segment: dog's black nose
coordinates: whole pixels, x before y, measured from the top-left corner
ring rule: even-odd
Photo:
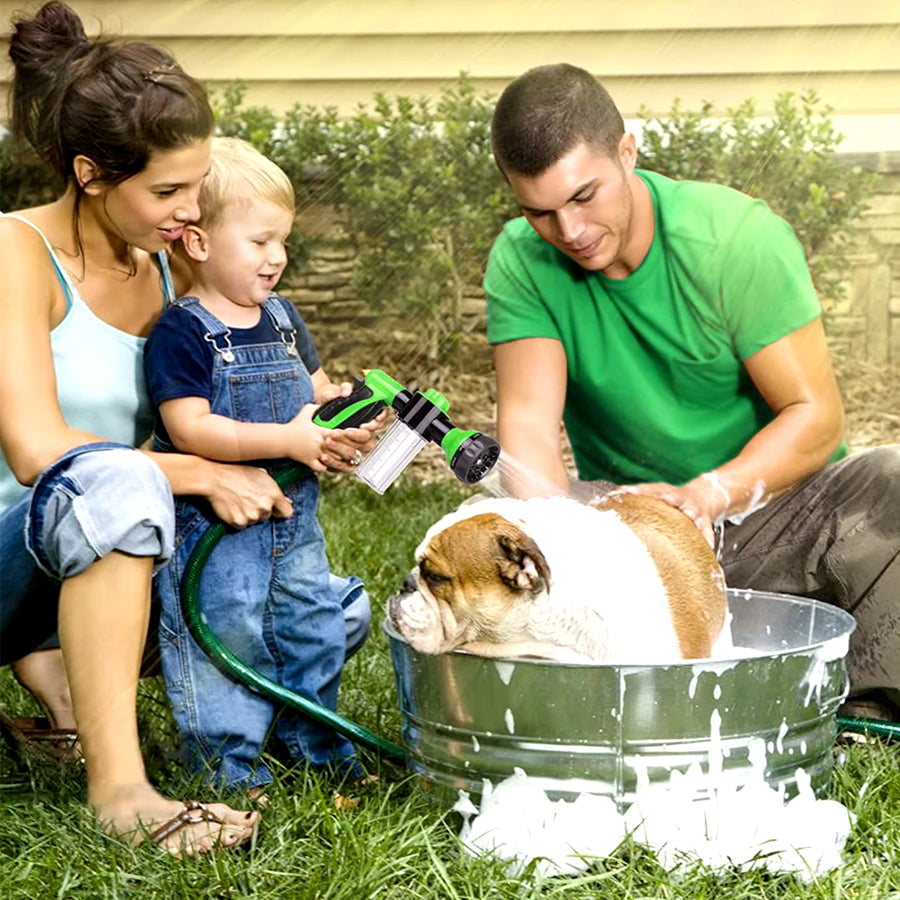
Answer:
[[[402,592],[407,593],[413,592],[417,590],[417,583],[414,575],[411,571],[405,579],[402,588]]]

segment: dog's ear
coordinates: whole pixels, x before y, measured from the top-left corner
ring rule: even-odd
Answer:
[[[550,589],[550,571],[548,563],[534,540],[517,527],[511,524],[497,535],[497,540],[500,551],[498,558],[499,573],[502,581],[514,590],[536,593],[543,589]]]

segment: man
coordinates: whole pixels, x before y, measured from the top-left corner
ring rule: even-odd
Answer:
[[[509,222],[493,247],[485,277],[489,340],[495,347],[499,440],[516,465],[508,486],[518,496],[559,492],[589,493],[591,481],[614,482],[660,498],[688,514],[719,551],[729,586],[807,595],[840,605],[858,620],[848,660],[853,694],[866,696],[871,705],[853,710],[900,719],[900,447],[883,447],[847,458],[841,398],[830,363],[820,310],[803,252],[790,226],[762,203],[723,186],[677,181],[636,169],[636,146],[610,96],[589,72],[564,64],[534,68],[511,83],[499,98],[491,127],[494,157],[520,203],[523,217]],[[570,486],[560,443],[560,419],[566,424],[580,481]]]

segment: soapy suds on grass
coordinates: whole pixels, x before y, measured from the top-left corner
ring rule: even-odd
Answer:
[[[506,862],[509,875],[520,876],[532,861],[542,876],[575,874],[611,854],[629,837],[653,851],[662,866],[670,871],[700,863],[719,871],[765,869],[773,873],[793,873],[807,881],[841,866],[843,847],[851,831],[852,815],[837,801],[816,799],[805,771],[797,769],[798,795],[786,803],[784,793],[767,785],[762,775],[737,788],[720,786],[699,800],[697,794],[707,776],[694,767],[685,773],[675,771],[665,789],[644,789],[638,792],[634,803],[622,814],[609,797],[583,793],[573,801],[553,800],[521,770],[494,786],[486,779],[479,808],[464,790],[454,808],[465,819],[459,838],[472,855],[492,854]]]

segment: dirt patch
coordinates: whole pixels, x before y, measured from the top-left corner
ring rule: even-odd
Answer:
[[[834,366],[844,401],[847,440],[852,451],[890,443],[900,443],[900,365],[880,365],[839,356],[834,359]]]

